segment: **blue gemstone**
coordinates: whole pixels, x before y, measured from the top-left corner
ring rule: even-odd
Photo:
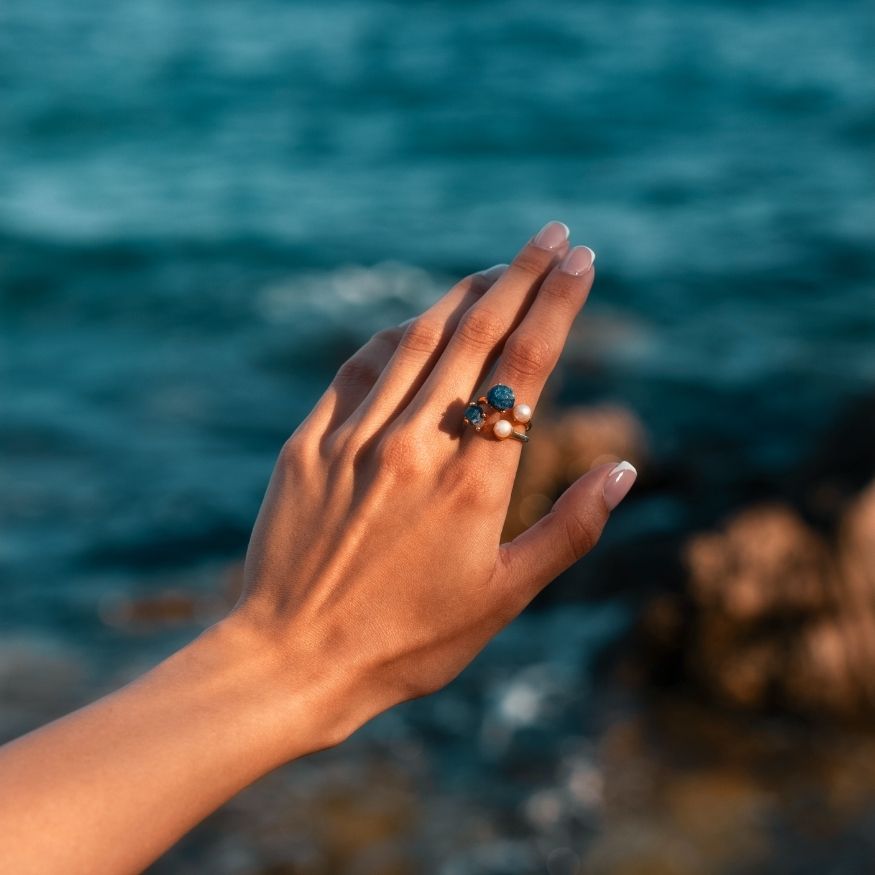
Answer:
[[[485,421],[485,410],[478,404],[471,404],[466,407],[463,417],[466,422],[475,427],[481,426]]]
[[[513,390],[507,386],[502,384],[498,384],[489,389],[486,397],[489,404],[494,408],[500,411],[505,411],[513,408],[515,401],[515,396]]]

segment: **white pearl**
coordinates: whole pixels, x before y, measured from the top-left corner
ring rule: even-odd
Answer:
[[[516,421],[522,423],[526,423],[530,421],[532,417],[532,408],[527,404],[522,404],[522,403],[515,406],[513,410],[513,416]]]
[[[508,420],[500,419],[495,424],[493,428],[494,434],[498,439],[502,440],[510,436],[513,430],[512,425]]]

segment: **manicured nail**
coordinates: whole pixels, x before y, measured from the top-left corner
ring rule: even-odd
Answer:
[[[613,468],[604,484],[604,500],[609,511],[613,511],[626,496],[632,487],[637,477],[637,472],[634,466],[627,461],[622,461]]]
[[[477,275],[482,277],[491,282],[495,281],[507,270],[508,266],[507,264],[501,263],[478,272]]]
[[[595,252],[586,246],[576,246],[567,253],[560,265],[560,269],[564,272],[573,275],[579,276],[585,274],[591,270],[596,258]]]
[[[570,232],[568,227],[563,223],[556,221],[551,221],[540,230],[533,240],[533,245],[546,250],[554,250],[558,248],[568,240]]]

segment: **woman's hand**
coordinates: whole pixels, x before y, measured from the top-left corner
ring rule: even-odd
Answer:
[[[245,591],[231,615],[133,683],[94,703],[0,748],[0,860],[17,875],[139,872],[203,818],[242,788],[282,763],[339,741],[375,714],[403,700],[435,690],[453,678],[494,634],[512,619],[547,582],[595,545],[608,514],[632,486],[635,470],[627,464],[602,466],[580,479],[558,500],[551,513],[509,545],[498,544],[521,445],[462,428],[463,407],[487,383],[513,386],[518,400],[534,406],[593,282],[592,253],[584,247],[568,250],[566,226],[551,222],[508,266],[466,278],[424,314],[404,326],[380,333],[342,367],[326,394],[284,447],[256,525],[247,558]]]
[[[569,249],[567,227],[555,221],[547,225],[509,264],[465,278],[423,314],[403,325],[378,333],[342,367],[320,402],[284,446],[254,531],[246,562],[245,591],[232,618],[286,662],[296,685],[316,685],[333,703],[318,731],[319,745],[337,742],[377,713],[401,701],[435,691],[455,677],[494,634],[514,618],[543,587],[596,544],[609,512],[629,490],[636,474],[631,466],[606,465],[584,476],[563,495],[545,518],[510,544],[499,545],[521,447],[516,440],[497,441],[489,426],[479,433],[462,425],[465,404],[495,382],[512,386],[518,400],[534,407],[594,280],[593,254],[586,246]]]

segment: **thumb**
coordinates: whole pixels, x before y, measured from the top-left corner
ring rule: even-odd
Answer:
[[[560,496],[549,513],[530,528],[500,549],[500,559],[511,587],[521,594],[527,591],[530,599],[539,591],[596,545],[610,514],[627,494],[635,482],[637,471],[628,461],[603,465],[582,476]]]

